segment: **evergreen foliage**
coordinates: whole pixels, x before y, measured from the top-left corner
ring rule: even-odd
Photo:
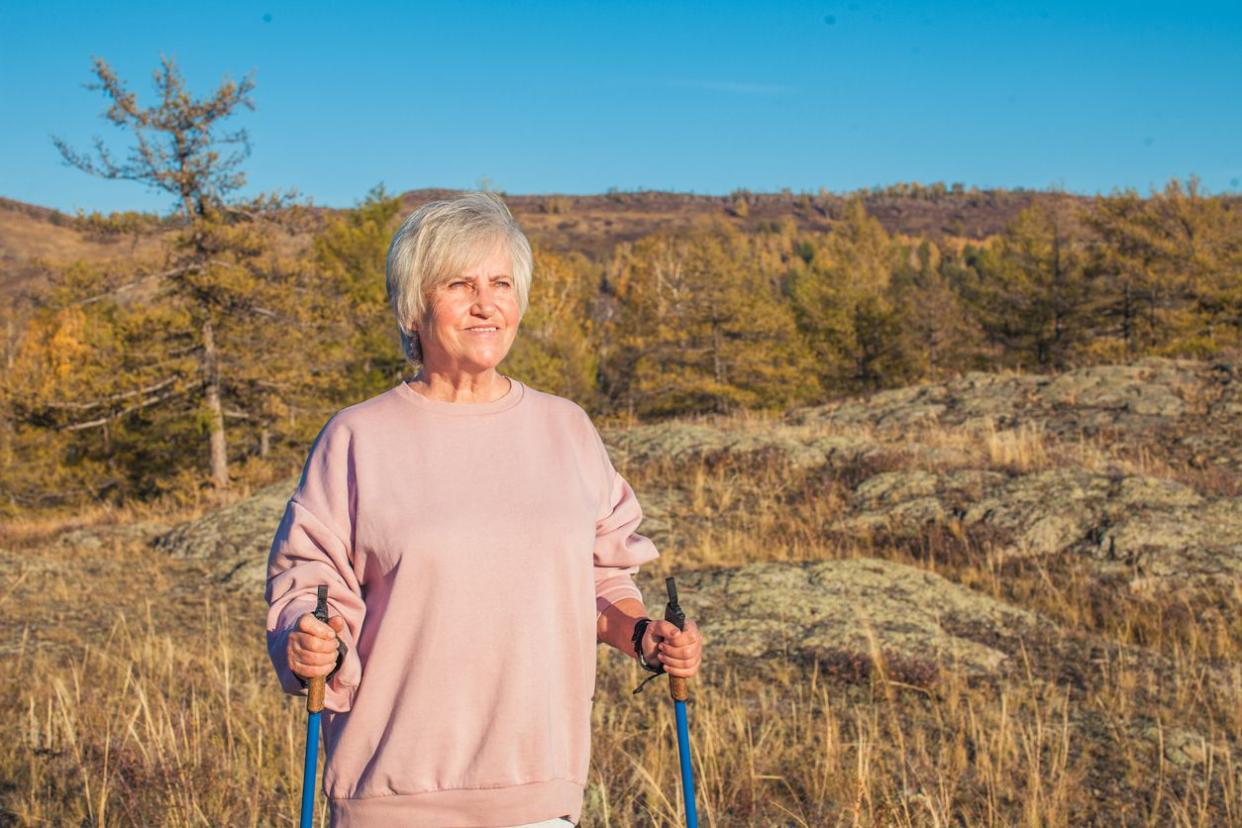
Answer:
[[[613,365],[614,403],[639,416],[732,411],[741,408],[781,408],[819,396],[818,382],[810,358],[796,327],[791,309],[781,298],[779,283],[759,263],[754,241],[719,226],[678,238],[662,234],[649,237],[618,251],[617,293],[622,309],[614,326],[618,354]]]

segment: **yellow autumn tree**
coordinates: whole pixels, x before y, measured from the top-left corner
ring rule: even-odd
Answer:
[[[1037,202],[1022,210],[1006,228],[997,243],[979,256],[980,284],[975,299],[982,323],[993,338],[1003,344],[1012,364],[1043,371],[1064,369],[1072,363],[1076,353],[1090,338],[1087,304],[1091,289],[1086,268],[1086,250],[1070,205],[1059,202]]]
[[[610,367],[615,401],[638,416],[665,416],[690,413],[726,412],[744,408],[780,408],[819,397],[820,390],[812,359],[797,330],[790,308],[782,299],[779,275],[762,267],[761,256],[746,237],[721,223],[680,236],[656,234],[617,249],[615,267],[615,287],[622,306],[613,329],[618,351]]]
[[[1093,314],[1099,322],[1099,337],[1092,350],[1100,358],[1134,357],[1146,353],[1175,351],[1178,342],[1192,333],[1195,326],[1193,307],[1193,279],[1186,266],[1190,264],[1177,240],[1184,232],[1163,201],[1178,197],[1179,186],[1169,185],[1173,189],[1144,200],[1132,189],[1097,198],[1082,216],[1094,234],[1090,267],[1098,286],[1092,298]]]
[[[843,216],[827,235],[808,239],[803,263],[793,262],[789,291],[799,328],[803,331],[816,358],[818,372],[825,389],[832,394],[875,388],[896,383],[908,373],[907,358],[902,349],[901,321],[889,290],[898,253],[881,224],[868,214],[861,198],[856,195],[847,203]]]
[[[1147,202],[1155,249],[1155,268],[1157,276],[1171,293],[1168,340],[1158,348],[1158,353],[1186,356],[1209,356],[1239,344],[1242,325],[1242,211],[1221,197],[1212,197],[1203,192],[1198,178],[1193,176],[1185,183],[1173,179]]]
[[[399,382],[407,367],[385,290],[385,259],[394,229],[400,218],[401,202],[378,184],[356,206],[333,217],[314,237],[310,259],[323,293],[333,297],[319,317],[320,324],[336,324],[345,334],[323,348],[321,371],[316,379],[323,403],[342,407],[375,395]]]
[[[535,246],[533,250],[534,267],[528,308],[524,314],[516,340],[504,364],[506,370],[521,381],[539,389],[572,399],[589,410],[598,405],[596,374],[598,369],[597,324],[594,318],[599,280],[598,268],[579,253],[563,255]]]
[[[901,322],[901,352],[905,358],[904,379],[908,381],[924,378],[938,381],[946,375],[969,366],[975,355],[980,331],[949,275],[940,249],[932,240],[921,240],[916,243],[903,243],[898,265],[893,274],[890,288],[896,313]]]

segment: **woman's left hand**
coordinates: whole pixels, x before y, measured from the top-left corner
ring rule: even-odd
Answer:
[[[702,659],[702,638],[695,621],[687,619],[684,623],[684,630],[680,630],[671,621],[661,620],[653,620],[646,628],[642,643],[644,656],[650,664],[654,664],[658,661],[664,664],[665,670],[671,676],[689,678],[697,674]]]

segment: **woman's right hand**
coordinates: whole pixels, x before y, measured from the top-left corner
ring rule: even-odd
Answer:
[[[345,627],[344,617],[338,615],[330,618],[326,624],[318,620],[313,613],[305,613],[299,619],[295,630],[289,634],[287,646],[287,662],[293,674],[305,680],[318,676],[326,676],[333,671],[340,654],[337,636]]]

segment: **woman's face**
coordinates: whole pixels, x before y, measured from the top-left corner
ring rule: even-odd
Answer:
[[[508,246],[501,242],[479,263],[434,288],[429,297],[430,320],[419,330],[423,361],[429,371],[451,373],[463,372],[476,373],[495,368],[506,356],[515,338],[521,316]]]

